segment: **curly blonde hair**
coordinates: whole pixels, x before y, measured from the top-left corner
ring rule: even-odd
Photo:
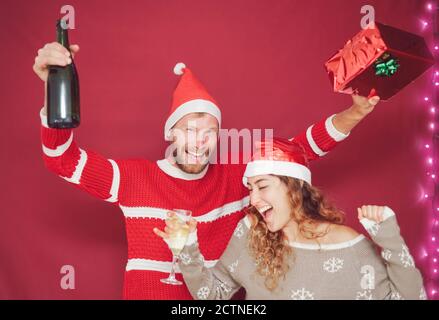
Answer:
[[[265,278],[264,285],[271,291],[276,290],[280,278],[285,276],[288,271],[290,266],[287,261],[287,258],[293,255],[292,247],[288,245],[286,236],[282,230],[275,232],[270,232],[265,222],[255,207],[248,207],[247,211],[253,223],[249,235],[249,250],[251,254],[256,261],[257,267],[257,273]],[[316,239],[325,235],[325,232],[315,232],[315,227],[318,222],[327,222],[340,225],[344,223],[344,216],[343,212],[337,209],[330,203],[326,199],[318,188],[312,186],[304,181],[289,177],[282,176],[278,176],[282,182],[286,184],[292,209],[291,216],[298,224],[301,235],[309,239]]]

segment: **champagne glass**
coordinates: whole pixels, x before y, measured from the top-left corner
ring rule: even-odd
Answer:
[[[187,223],[190,219],[193,213],[189,210],[179,209],[172,209],[175,213],[171,220],[174,225],[174,230],[169,236],[167,240],[168,244],[173,255],[171,270],[168,278],[160,280],[161,282],[172,285],[182,285],[183,283],[175,278],[175,267],[180,253],[184,247],[186,242],[189,235],[189,226]]]

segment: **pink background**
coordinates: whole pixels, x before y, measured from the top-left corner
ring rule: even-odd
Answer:
[[[71,43],[78,43],[82,48],[76,59],[81,85],[82,126],[75,132],[78,144],[112,158],[144,157],[153,160],[162,158],[166,145],[163,139],[163,126],[169,110],[171,95],[178,78],[171,72],[176,62],[183,61],[194,71],[223,108],[224,128],[275,128],[275,135],[289,137],[324,117],[343,110],[351,104],[351,97],[333,93],[322,64],[360,29],[360,7],[366,3],[360,0],[308,1],[281,0],[189,1],[96,1],[68,1],[76,10],[76,30],[70,32]],[[43,83],[33,74],[32,67],[38,48],[55,39],[55,22],[65,1],[48,1],[2,0],[0,4],[1,118],[1,164],[0,283],[0,299],[121,299],[124,269],[127,257],[123,217],[118,208],[90,197],[46,170],[41,157],[39,111],[43,102]],[[355,208],[363,204],[387,204],[397,212],[403,234],[419,266],[427,271],[421,255],[429,233],[429,201],[421,201],[423,190],[432,190],[426,176],[425,153],[422,146],[432,138],[427,126],[429,116],[423,96],[431,91],[430,71],[390,101],[382,104],[354,131],[349,139],[323,160],[313,165],[314,184],[321,187],[347,214],[348,224],[359,230]],[[366,2],[375,7],[378,21],[421,34],[419,19],[425,11],[423,0],[387,0]],[[62,265],[73,265],[76,272],[76,289],[64,291],[60,286]]]

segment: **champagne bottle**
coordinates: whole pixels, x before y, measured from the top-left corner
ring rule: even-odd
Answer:
[[[47,102],[48,106],[47,110],[48,126],[51,128],[63,129],[68,128],[74,128],[80,125],[80,110],[79,87],[79,83],[78,74],[71,55],[72,63],[66,66],[49,66],[49,71],[47,85]],[[64,46],[68,50],[70,51],[70,46],[68,36],[68,30],[63,28],[64,23],[60,20],[58,20],[56,25],[57,35],[57,42]]]

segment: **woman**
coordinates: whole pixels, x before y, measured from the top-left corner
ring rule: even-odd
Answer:
[[[199,250],[196,235],[196,220],[190,222],[191,234],[181,254],[179,264],[186,284],[195,299],[229,299],[241,287],[246,288],[246,299],[426,299],[422,277],[414,262],[402,237],[393,211],[389,207],[365,206],[358,208],[358,218],[371,237],[371,241],[343,224],[343,214],[327,202],[319,190],[311,185],[311,174],[302,147],[293,141],[275,138],[271,143],[261,143],[251,162],[247,166],[243,179],[250,192],[250,206],[247,216],[237,225],[234,234],[221,258],[213,268],[204,268],[203,257]],[[166,232],[154,231],[166,240],[174,225],[168,224]],[[377,253],[375,244],[381,248],[381,256]]]

